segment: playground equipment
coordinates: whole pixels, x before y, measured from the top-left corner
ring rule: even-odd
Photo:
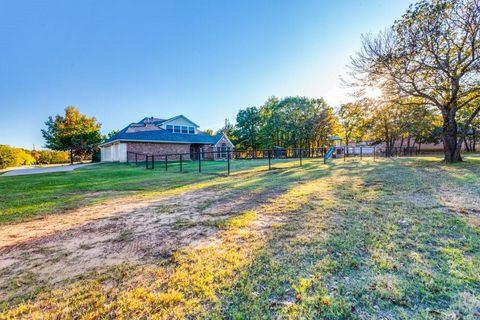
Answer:
[[[335,147],[331,147],[325,154],[324,159],[324,163],[326,164],[327,159],[331,158],[333,154],[334,150],[335,152]]]

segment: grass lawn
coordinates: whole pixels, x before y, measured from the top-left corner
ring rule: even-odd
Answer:
[[[0,318],[211,318],[372,319],[478,319],[480,315],[480,157],[469,157],[466,162],[447,166],[434,157],[371,161],[336,161],[324,166],[321,160],[305,160],[301,169],[296,161],[278,161],[274,165],[278,170],[266,171],[266,161],[232,162],[233,177],[215,174],[225,163],[205,164],[202,174],[195,173],[196,163],[188,163],[183,174],[160,170],[161,162],[155,171],[119,164],[92,166],[72,172],[32,176],[0,177],[1,219],[4,228],[15,227],[19,221],[56,212],[70,212],[69,208],[94,205],[100,200],[138,195],[138,203],[162,196],[163,202],[133,209],[127,213],[92,222],[90,237],[95,238],[98,230],[108,228],[108,234],[73,248],[61,245],[83,234],[71,230],[26,244],[24,248],[0,248],[0,254],[17,261],[0,270],[0,298]],[[84,270],[82,274],[55,281],[52,274],[72,266],[99,247],[107,248],[105,255],[128,253],[137,258],[120,260],[111,265]],[[41,267],[50,269],[48,274],[40,273]],[[148,222],[135,224],[131,222],[142,219]]]
[[[183,162],[183,174],[178,174],[180,169],[179,163],[169,163],[166,172],[164,162],[156,162],[154,170],[145,170],[145,164],[140,162],[138,166],[123,164],[109,164],[93,165],[70,172],[53,173],[30,175],[0,177],[0,224],[30,219],[54,212],[59,212],[110,198],[122,196],[126,194],[145,194],[183,187],[190,184],[213,179],[227,174],[227,167],[226,162],[220,161],[213,162],[209,161],[201,163],[202,174],[198,174],[198,162]],[[232,161],[231,167],[232,173],[241,173],[246,170],[263,171],[269,168],[267,160],[255,160],[253,161]],[[274,160],[272,164],[278,168],[298,165],[298,161],[292,160]]]

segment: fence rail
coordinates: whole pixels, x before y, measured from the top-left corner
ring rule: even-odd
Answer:
[[[333,153],[327,153],[328,149],[324,147],[320,148],[308,148],[302,149],[298,148],[289,150],[283,149],[268,149],[246,150],[227,149],[223,150],[209,151],[201,150],[182,153],[147,154],[131,152],[127,152],[127,162],[138,166],[143,165],[149,170],[162,169],[166,171],[173,168],[173,164],[177,167],[179,172],[184,172],[185,166],[187,164],[197,163],[198,172],[202,172],[204,169],[202,165],[205,161],[218,160],[227,162],[225,167],[228,176],[232,170],[231,160],[265,160],[268,165],[268,170],[273,170],[272,161],[284,159],[298,160],[299,166],[303,166],[303,160],[308,159],[323,158],[323,162],[326,163],[330,154],[332,158],[342,159],[345,161],[349,158],[357,158],[361,159],[369,157],[375,159],[382,157],[394,157],[418,155],[419,151],[415,148],[391,148],[387,150],[384,148],[372,146],[366,146],[364,147],[338,147],[334,148]]]

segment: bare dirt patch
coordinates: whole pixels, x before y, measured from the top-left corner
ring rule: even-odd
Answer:
[[[218,228],[217,222],[235,215],[250,206],[258,205],[263,197],[245,192],[235,191],[235,195],[229,194],[229,190],[220,190],[216,187],[199,190],[189,191],[177,195],[145,198],[137,197],[124,197],[59,215],[53,215],[40,219],[0,227],[0,300],[9,300],[23,293],[28,292],[41,285],[53,285],[67,279],[71,279],[91,271],[100,271],[112,266],[126,262],[147,264],[157,262],[159,258],[169,257],[171,253],[181,247],[214,239]],[[183,224],[178,221],[189,222]]]

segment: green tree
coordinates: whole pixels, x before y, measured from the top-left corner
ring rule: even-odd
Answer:
[[[70,162],[73,163],[73,156],[76,155],[83,157],[88,154],[92,154],[98,147],[102,139],[100,132],[101,124],[96,121],[95,117],[88,117],[84,115],[75,107],[70,106],[65,109],[65,116],[57,115],[54,118],[50,116],[45,123],[47,129],[42,129],[42,134],[46,141],[46,147],[53,150],[66,151],[70,151]]]
[[[29,150],[27,150],[20,148],[16,148],[6,145],[0,145],[0,169],[17,166],[28,165],[34,164],[36,161]]]
[[[459,111],[458,115],[459,119],[459,125],[462,131],[466,132],[464,139],[464,144],[466,152],[476,152],[476,144],[480,137],[480,115],[478,115],[469,122],[468,120],[471,116],[472,112],[476,107],[480,105],[480,98],[478,101],[474,101],[463,109]]]
[[[361,141],[364,135],[365,117],[364,103],[363,105],[360,100],[356,102],[350,103],[342,104],[338,112],[339,117],[341,126],[341,130],[346,145],[348,146],[352,140],[356,142]],[[348,147],[347,149],[347,155],[348,153]]]
[[[115,129],[111,131],[105,136],[103,138],[104,141],[109,139],[113,137],[114,136],[119,133],[119,130],[117,129]]]
[[[242,110],[238,112],[235,134],[238,144],[243,147],[250,148],[270,148],[276,146],[280,146],[291,149],[298,148],[315,148],[323,146],[329,143],[328,139],[332,134],[336,134],[338,130],[338,120],[334,113],[332,108],[327,105],[323,99],[311,99],[304,97],[287,97],[281,100],[275,97],[271,97],[259,108],[253,107]]]
[[[369,136],[373,141],[375,143],[379,143],[383,142],[385,145],[385,151],[387,156],[391,156],[393,153],[395,142],[399,140],[402,132],[400,122],[401,124],[402,106],[396,103],[389,102],[373,99],[364,99],[362,103],[367,112],[367,116],[365,124],[369,132]]]
[[[7,145],[0,145],[0,169],[4,169],[5,168],[14,166],[16,161],[16,156],[13,148]]]
[[[236,118],[236,127],[234,135],[237,137],[237,143],[245,148],[251,148],[256,149],[259,145],[259,132],[261,127],[261,123],[262,119],[258,107],[250,107],[243,110],[240,110]]]
[[[401,100],[410,97],[421,99],[420,105],[428,104],[438,109],[442,117],[442,135],[446,163],[462,161],[460,153],[461,146],[470,124],[480,112],[480,104],[471,109],[464,122],[459,128],[457,114],[480,97],[480,40],[479,32],[480,26],[480,2],[473,0],[433,0],[431,1],[421,1],[412,6],[400,19],[396,21],[391,29],[374,37],[364,37],[362,50],[352,61],[352,72],[357,84],[364,86],[375,86],[390,90]]]
[[[235,126],[233,125],[226,119],[225,122],[226,120],[224,127],[223,127],[217,131],[217,134],[224,134],[228,136],[230,140],[236,141],[235,140],[234,132],[235,130]]]
[[[420,149],[422,143],[439,143],[441,138],[439,134],[441,131],[441,117],[437,110],[427,105],[404,103],[399,106],[400,116],[399,123],[401,139],[400,147],[403,147],[406,139],[406,146],[411,147],[416,143]]]

